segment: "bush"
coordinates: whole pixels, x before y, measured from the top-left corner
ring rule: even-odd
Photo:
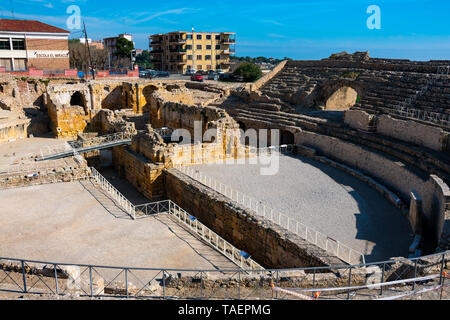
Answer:
[[[259,66],[256,65],[252,63],[243,63],[235,70],[233,74],[236,76],[241,76],[243,77],[245,82],[253,82],[257,80],[263,76],[262,72]]]

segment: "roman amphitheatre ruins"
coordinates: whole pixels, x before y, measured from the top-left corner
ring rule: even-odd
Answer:
[[[2,75],[0,85],[0,297],[47,296],[121,298],[260,298],[305,299],[320,291],[323,299],[357,299],[437,297],[445,285],[450,235],[450,61],[417,61],[371,58],[367,52],[335,54],[319,61],[285,61],[255,83],[194,82],[178,80],[37,78]],[[260,174],[270,161],[277,161],[278,171],[271,175]],[[180,128],[191,134],[195,139],[173,138]],[[195,132],[212,132],[216,133],[206,139],[196,139]],[[246,133],[256,132],[256,144]],[[269,146],[259,143],[267,138]]]

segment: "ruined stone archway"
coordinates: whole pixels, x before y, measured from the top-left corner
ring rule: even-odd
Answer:
[[[280,133],[280,145],[291,145],[295,144],[295,137],[293,133],[289,131],[283,130],[281,130]]]
[[[343,86],[335,91],[326,101],[325,106],[325,110],[336,111],[340,111],[347,110],[354,106],[357,102],[358,98],[358,92],[351,87],[347,86]]]
[[[81,106],[85,108],[86,106],[86,100],[84,96],[81,92],[77,91],[71,95],[70,104],[72,106]]]
[[[88,114],[87,102],[85,96],[79,91],[77,91],[73,93],[70,100],[70,105],[73,106],[79,106],[83,107],[84,110],[86,115]]]

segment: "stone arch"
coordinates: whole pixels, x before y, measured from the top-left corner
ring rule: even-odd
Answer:
[[[316,100],[316,104],[322,106],[324,110],[333,111],[342,111],[347,110],[354,106],[363,95],[365,91],[363,87],[359,82],[350,80],[341,79],[334,81],[328,81],[322,84],[317,95]]]
[[[86,116],[88,113],[87,101],[85,95],[79,91],[75,91],[71,96],[70,103],[71,106],[80,106],[84,109]]]
[[[291,145],[295,144],[295,136],[292,132],[285,130],[280,130],[280,145]]]
[[[85,108],[86,108],[86,100],[84,96],[80,91],[76,91],[76,92],[72,94],[70,101],[70,105],[73,106],[81,106]]]
[[[240,129],[241,129],[245,132],[247,128],[246,127],[245,123],[241,121],[237,121],[238,124]]]

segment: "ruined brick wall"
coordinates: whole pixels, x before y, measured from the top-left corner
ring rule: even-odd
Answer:
[[[242,249],[251,254],[253,259],[267,268],[291,268],[300,267],[323,266],[334,264],[343,264],[340,260],[328,256],[326,252],[304,241],[297,236],[244,208],[220,194],[173,169],[165,171],[166,190],[168,198],[175,202],[225,239],[237,247]]]
[[[28,134],[28,128],[30,121],[29,119],[23,119],[21,120],[17,120],[10,123],[4,124],[0,124],[0,143],[3,142],[7,141],[11,139],[22,139],[27,138]]]
[[[163,173],[164,165],[154,164],[144,157],[132,151],[129,147],[113,147],[113,163],[120,176],[125,178],[139,191],[145,196],[152,201],[163,200],[165,197],[164,178]]]

